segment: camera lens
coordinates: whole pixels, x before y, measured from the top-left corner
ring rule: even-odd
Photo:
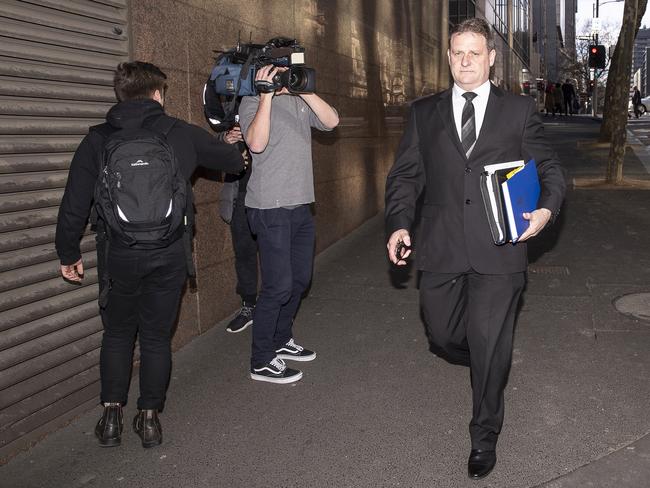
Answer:
[[[311,93],[315,91],[315,72],[313,69],[299,66],[292,66],[289,70],[282,73],[283,77],[283,86],[288,87],[289,91],[293,93]]]
[[[289,86],[293,88],[296,88],[301,86],[301,85],[304,81],[302,76],[297,72],[295,71],[290,74],[289,82]]]
[[[290,90],[301,92],[306,87],[307,77],[305,72],[300,68],[295,68],[290,70],[289,80],[288,85]]]

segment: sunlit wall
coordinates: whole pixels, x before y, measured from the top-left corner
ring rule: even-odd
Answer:
[[[133,57],[157,64],[169,75],[171,85],[166,106],[169,113],[204,126],[200,92],[212,66],[215,50],[233,48],[240,34],[243,41],[263,42],[275,36],[296,37],[306,48],[306,62],[317,70],[318,93],[340,111],[341,123],[334,133],[316,136],[313,149],[316,192],[317,251],[321,250],[347,234],[382,209],[385,176],[392,161],[402,127],[402,116],[408,100],[448,87],[449,79],[446,56],[448,0],[212,0],[140,0],[131,2]],[[235,295],[234,256],[228,228],[219,218],[216,203],[220,185],[215,175],[205,175],[195,182],[197,214],[197,235],[195,246],[199,288],[196,294],[185,293],[176,339],[176,346],[212,326],[237,307],[239,298]]]

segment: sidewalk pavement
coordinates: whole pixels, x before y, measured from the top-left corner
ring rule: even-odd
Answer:
[[[317,487],[455,487],[640,488],[650,486],[650,322],[617,312],[612,301],[621,295],[650,292],[650,194],[646,190],[571,190],[558,222],[531,244],[529,282],[518,320],[512,370],[506,392],[506,412],[495,471],[481,482],[467,480],[466,461],[470,447],[468,434],[471,406],[468,370],[437,358],[429,352],[418,308],[415,270],[393,269],[386,260],[381,216],[374,218],[318,256],[311,290],[296,318],[296,340],[319,352],[315,362],[299,364],[306,374],[299,383],[288,386],[255,383],[248,378],[250,333],[226,334],[224,321],[176,353],[167,407],[163,415],[164,444],[144,451],[127,423],[121,448],[102,449],[97,444],[92,432],[101,410],[89,412],[0,468],[0,486],[16,488],[79,487]],[[548,120],[547,133],[573,178],[604,175],[603,148],[577,149],[576,140],[594,139],[599,125],[587,117]],[[631,152],[625,166],[638,177],[648,177],[638,159]],[[128,419],[134,415],[135,383],[126,412]]]

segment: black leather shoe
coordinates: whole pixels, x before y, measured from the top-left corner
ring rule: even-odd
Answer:
[[[490,474],[496,463],[496,450],[488,450],[472,449],[468,461],[468,475],[470,479],[479,480]]]
[[[112,404],[104,407],[103,415],[98,422],[95,428],[95,434],[99,441],[100,446],[105,447],[110,447],[119,446],[121,443],[121,435],[123,428],[123,414],[121,404]]]
[[[158,414],[157,410],[140,410],[133,420],[133,426],[134,432],[138,434],[142,441],[142,446],[145,448],[149,448],[162,444],[162,431],[161,424],[158,418]]]

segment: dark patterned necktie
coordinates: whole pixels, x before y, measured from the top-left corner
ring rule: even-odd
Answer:
[[[462,95],[466,100],[466,102],[463,108],[461,122],[462,122],[461,129],[461,140],[463,148],[468,158],[476,141],[475,116],[474,106],[472,101],[478,94],[471,92],[467,92]]]

